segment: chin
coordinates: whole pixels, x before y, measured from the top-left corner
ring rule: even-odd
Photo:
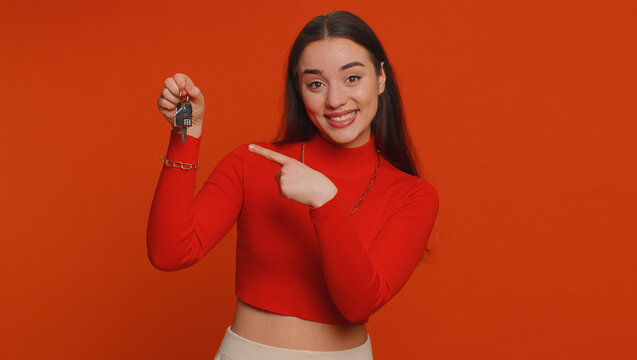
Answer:
[[[343,146],[347,146],[352,143],[357,142],[361,135],[362,134],[349,135],[351,134],[336,134],[323,131],[323,135],[331,142],[338,145]],[[363,141],[359,146],[364,144]]]

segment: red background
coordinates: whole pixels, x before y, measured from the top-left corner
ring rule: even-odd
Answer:
[[[179,71],[190,75],[205,94],[207,107],[197,180],[200,186],[222,156],[241,143],[271,139],[280,120],[284,59],[296,34],[311,17],[337,9],[352,10],[368,22],[379,35],[395,68],[403,92],[407,118],[427,177],[439,191],[442,208],[429,245],[435,256],[419,267],[401,292],[370,319],[369,327],[376,359],[635,359],[637,352],[631,343],[637,330],[636,237],[636,38],[634,1],[461,1],[323,1],[243,2],[22,1],[3,4],[0,22],[0,97],[4,127],[2,146],[1,338],[0,359],[211,359],[234,315],[234,230],[200,263],[172,274],[154,269],[147,258],[145,232],[149,208],[169,138],[169,127],[155,107],[164,79]]]

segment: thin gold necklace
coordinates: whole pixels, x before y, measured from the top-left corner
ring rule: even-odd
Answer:
[[[358,208],[365,198],[375,180],[377,174],[379,170],[381,158],[380,152],[377,148],[377,159],[375,169],[365,190],[360,197],[358,201],[349,211],[349,215],[352,215]],[[305,164],[304,159],[304,154],[305,142],[302,142],[302,146],[300,159],[303,164]]]

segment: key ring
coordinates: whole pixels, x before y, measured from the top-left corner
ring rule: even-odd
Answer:
[[[181,101],[181,95],[180,97],[180,102],[182,105],[177,111],[174,115],[175,115],[185,108],[185,105],[183,105],[184,101]],[[186,94],[186,98],[185,102],[189,102],[189,96],[190,95]]]
[[[177,115],[177,114],[185,108],[185,105],[182,105],[176,112],[173,116]],[[190,95],[186,94],[186,98],[185,102],[190,102],[189,101],[189,96]],[[181,94],[180,97],[180,103],[183,104],[184,102],[182,101],[181,100]]]

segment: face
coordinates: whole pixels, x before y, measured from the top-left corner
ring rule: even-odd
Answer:
[[[312,42],[306,46],[301,54],[298,66],[299,86],[303,101],[309,117],[325,139],[338,146],[351,148],[363,145],[371,138],[371,123],[377,111],[379,95],[385,90],[385,73],[381,62],[381,74],[377,73],[367,50],[362,46],[346,38],[333,37]]]

